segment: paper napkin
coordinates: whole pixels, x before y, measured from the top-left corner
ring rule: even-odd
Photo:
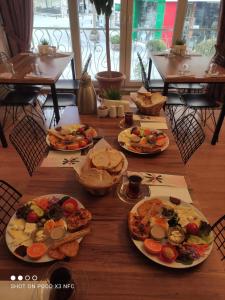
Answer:
[[[81,153],[80,151],[76,152],[72,152],[54,151],[50,151],[48,155],[43,161],[41,165],[41,167],[72,167],[78,163],[79,162],[80,162],[81,157]]]
[[[168,127],[166,123],[162,122],[140,122],[141,127],[144,127],[152,129],[168,129]]]

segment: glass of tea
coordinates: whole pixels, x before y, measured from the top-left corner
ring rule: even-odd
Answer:
[[[124,120],[125,126],[130,127],[133,125],[133,112],[125,112]]]

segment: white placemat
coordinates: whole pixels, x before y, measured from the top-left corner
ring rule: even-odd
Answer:
[[[41,165],[41,167],[72,167],[78,163],[79,162],[80,162],[81,157],[81,153],[80,151],[76,152],[72,152],[54,151],[50,151],[48,155],[43,161]]]
[[[189,192],[187,184],[185,180],[184,176],[174,175],[165,174],[161,174],[146,172],[136,172],[128,171],[127,174],[128,176],[136,174],[137,175],[141,176],[143,178],[142,183],[145,184],[150,185],[151,195],[151,197],[162,196],[170,196],[178,198],[188,203],[192,203],[193,202]]]

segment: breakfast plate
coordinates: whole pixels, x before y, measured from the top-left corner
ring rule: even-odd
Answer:
[[[93,145],[93,137],[97,137],[97,133],[95,129],[87,125],[76,124],[72,124],[70,125],[66,125],[57,127],[49,130],[47,135],[46,137],[46,141],[49,146],[55,150],[62,151],[78,151],[84,149]]]
[[[130,152],[142,155],[149,155],[159,153],[166,150],[169,145],[169,139],[168,137],[163,131],[159,130],[153,130],[149,128],[145,127],[134,127],[126,129],[119,133],[118,137],[118,141],[121,147],[125,149]]]
[[[142,200],[135,204],[129,213],[128,222],[129,229],[132,240],[138,250],[151,260],[159,264],[167,267],[180,269],[193,267],[203,262],[211,253],[213,246],[213,234],[206,218],[197,208],[190,204],[178,199],[171,197],[161,196],[156,199],[151,198]]]
[[[11,218],[7,226],[5,235],[6,243],[11,253],[23,261],[35,263],[42,263],[62,259],[67,256],[71,257],[76,256],[79,248],[79,244],[84,236],[90,232],[89,224],[91,219],[91,213],[76,199],[67,195],[59,194],[50,194],[38,197],[29,201],[19,208]]]

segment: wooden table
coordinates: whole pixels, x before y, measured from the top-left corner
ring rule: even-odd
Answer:
[[[10,63],[12,63],[15,71],[15,74],[10,78],[0,78],[0,83],[11,84],[17,84],[40,85],[48,85],[51,87],[51,91],[53,100],[55,117],[57,122],[59,121],[60,117],[59,113],[57,95],[55,85],[57,81],[65,69],[69,62],[71,62],[72,73],[73,75],[73,79],[75,79],[73,55],[73,53],[59,53],[54,56],[46,55],[41,56],[36,54],[28,53],[21,53],[10,59]],[[38,65],[41,72],[40,76],[38,75],[30,78],[25,75],[33,71],[33,66]],[[0,67],[0,72],[5,72],[4,67],[2,64]]]
[[[129,300],[172,299],[177,300],[198,299],[211,300],[214,296],[218,300],[224,299],[224,277],[223,266],[215,249],[208,259],[200,265],[186,270],[175,270],[163,267],[149,260],[136,249],[129,236],[127,225],[127,216],[131,206],[120,201],[113,191],[104,197],[94,197],[89,194],[76,182],[73,169],[69,168],[40,168],[31,179],[23,198],[24,202],[37,196],[52,193],[59,193],[68,194],[78,198],[93,214],[92,233],[82,242],[78,256],[69,262],[69,267],[73,270],[76,281],[81,294],[77,299],[106,300]],[[129,170],[158,172],[185,175],[185,170],[176,146],[171,137],[170,146],[166,151],[154,157],[145,158],[127,153],[129,165]],[[14,258],[5,245],[0,248],[0,261],[1,269],[0,278],[6,280],[10,275],[27,274],[31,275],[36,274],[39,280],[52,264],[29,264]],[[120,131],[118,124],[118,119],[99,119],[89,116],[81,116],[81,121],[94,126],[98,131],[99,135],[103,135],[110,144],[119,150],[117,135]],[[199,206],[198,202],[193,198],[195,205]],[[194,191],[196,196],[199,191]],[[207,217],[211,217],[209,211]]]
[[[215,71],[219,75],[213,76],[206,76],[205,72],[208,68],[210,63],[210,59],[211,58],[199,55],[195,55],[184,57],[177,55],[170,57],[167,55],[157,55],[157,53],[153,54],[153,52],[150,57],[150,61],[152,61],[157,69],[164,82],[164,89],[163,93],[165,96],[168,92],[169,84],[174,83],[212,83],[225,84],[225,69],[217,65]],[[225,113],[225,101],[223,101],[223,105],[218,119],[211,143],[214,146],[218,140],[220,130],[224,119]],[[179,76],[179,71],[182,70],[184,64],[189,64],[189,73],[194,76]]]

